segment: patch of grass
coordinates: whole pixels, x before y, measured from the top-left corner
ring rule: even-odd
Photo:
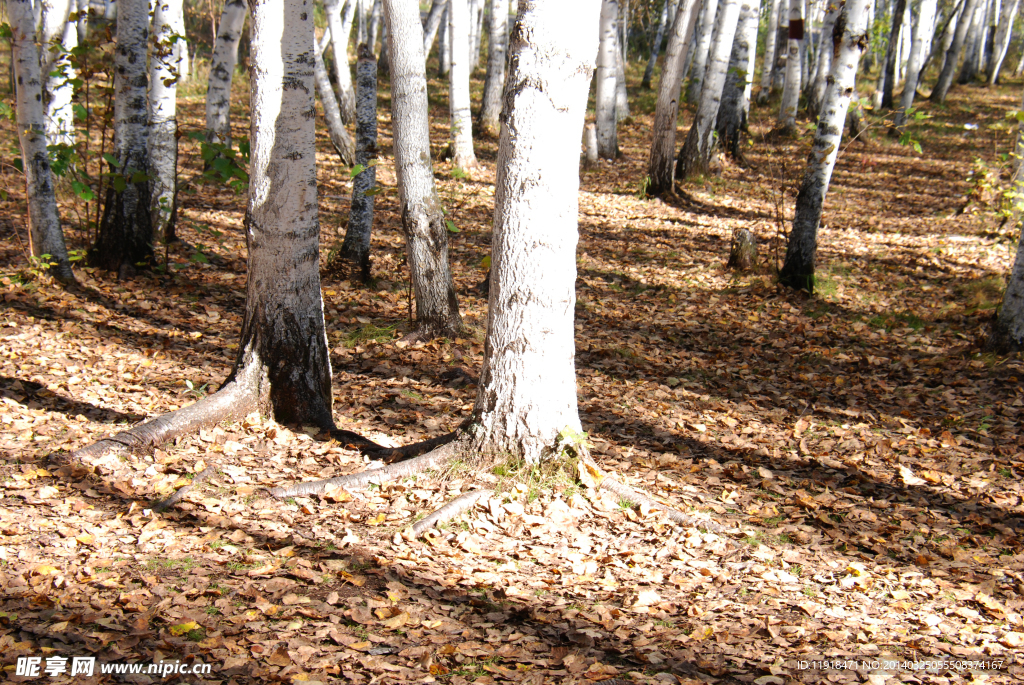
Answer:
[[[499,478],[494,491],[499,494],[525,491],[527,502],[535,501],[544,491],[561,492],[565,497],[569,497],[579,489],[576,482],[577,458],[564,451],[557,455],[538,464],[529,464],[520,458],[512,457],[492,467],[492,473]]]
[[[994,275],[963,283],[955,287],[954,291],[963,301],[964,305],[969,313],[981,310],[989,310],[1001,306],[1005,284],[1002,276]]]
[[[146,568],[150,570],[171,570],[176,569],[184,571],[190,571],[199,565],[192,557],[183,557],[176,559],[151,559],[145,563]]]
[[[394,325],[379,327],[373,324],[364,324],[361,328],[351,331],[346,337],[344,342],[345,346],[351,348],[361,344],[372,342],[375,343],[383,343],[388,342],[393,339],[396,326]]]
[[[206,638],[206,630],[202,627],[194,629],[185,634],[186,639],[193,642],[200,642]]]

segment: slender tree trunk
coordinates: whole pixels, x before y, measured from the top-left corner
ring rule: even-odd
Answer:
[[[653,73],[660,51],[668,23],[675,13],[669,11],[672,10],[670,0],[664,0],[658,22],[651,48],[651,53],[642,79],[641,88],[650,90]]]
[[[755,55],[756,51],[760,0],[741,0],[740,5],[740,15],[737,27],[716,125],[719,142],[730,155],[738,159],[742,158],[739,146],[741,132],[746,130],[752,86]]]
[[[677,160],[676,178],[688,178],[695,175],[706,174],[713,150],[715,127],[730,60],[737,25],[740,13],[740,0],[720,0],[711,52],[709,56],[697,114]]]
[[[986,77],[989,86],[995,86],[999,80],[999,76],[1011,39],[1013,26],[1020,4],[1020,0],[1005,0],[993,42],[992,58],[988,67]]]
[[[367,42],[370,51],[375,53],[377,40],[381,22],[382,16],[381,17],[382,7],[381,0],[374,0],[370,14]],[[358,94],[355,96],[358,98]]]
[[[339,93],[339,104],[341,111],[342,119],[345,124],[353,124],[355,120],[355,97],[348,57],[348,44],[350,39],[353,20],[357,7],[357,0],[349,0],[345,10],[344,19],[341,14],[342,6],[341,0],[324,0],[328,26],[331,31],[334,69]]]
[[[446,76],[449,74],[451,62],[451,33],[449,28],[450,20],[450,7],[452,0],[447,0],[446,8],[442,20],[442,24],[439,37],[439,60],[438,67],[440,76]]]
[[[903,23],[903,17],[907,10],[907,0],[893,0],[893,11],[891,19],[890,32],[885,55],[885,60],[876,91],[882,94],[880,99],[875,101],[884,109],[889,110],[893,108],[893,97],[894,83],[896,79],[896,64],[899,56],[898,45],[900,33]]]
[[[381,46],[380,55],[377,62],[377,72],[386,76],[389,72],[389,62],[387,52],[387,28],[386,24],[382,19],[381,36]]]
[[[211,60],[208,89],[206,96],[206,125],[208,142],[231,145],[230,110],[231,85],[238,57],[238,48],[248,8],[245,0],[226,0],[219,24],[216,42]]]
[[[866,47],[868,31],[866,5],[871,0],[847,0],[845,8],[845,21],[839,20],[844,30],[834,62],[808,163],[796,202],[795,216],[780,280],[785,285],[813,292],[817,238],[824,202],[839,149],[848,109],[854,93],[855,79],[859,60]]]
[[[982,49],[983,36],[985,27],[986,0],[982,0],[976,3],[974,12],[969,17],[965,14],[964,23],[969,25],[963,50],[964,60],[957,80],[959,84],[967,84],[973,81],[978,73],[978,52]]]
[[[453,337],[461,331],[462,323],[448,257],[448,232],[434,182],[430,152],[427,88],[418,7],[403,0],[383,0],[388,32],[392,95],[392,114],[395,162],[402,221],[416,302],[417,335],[425,339],[443,336]]]
[[[488,61],[481,108],[478,121],[480,130],[486,135],[497,136],[500,127],[499,119],[504,81],[507,47],[508,0],[489,0],[488,43]]]
[[[1021,218],[1024,213],[1024,148],[1024,124],[1020,124],[1018,130],[1014,158],[1013,188],[1015,193],[1013,200],[1014,221],[1021,232],[1014,261],[1008,276],[1008,280],[1001,308],[994,322],[986,347],[990,351],[1006,353],[1018,352],[1024,349],[1024,230],[1021,230]]]
[[[478,0],[468,0],[469,20],[469,43],[468,41],[470,64],[470,75],[476,69],[479,63],[479,51],[481,43],[482,24],[478,21],[482,18],[482,3]]]
[[[945,60],[937,82],[930,96],[931,101],[937,103],[943,103],[952,84],[970,24],[979,0],[964,0],[964,5],[961,16],[956,25],[956,29],[951,43],[945,54]]]
[[[75,145],[75,135],[72,102],[74,95],[73,79],[77,76],[68,54],[78,46],[78,33],[76,21],[69,21],[73,0],[56,0],[48,3],[43,3],[43,48],[45,52],[42,57],[46,107],[45,120],[48,141],[52,144]]]
[[[513,454],[532,464],[557,452],[560,439],[577,440],[582,429],[578,414],[574,360],[575,252],[578,240],[578,147],[585,114],[589,82],[597,49],[599,0],[519,0],[519,13],[510,42],[511,62],[503,101],[508,124],[501,129],[495,197],[495,218],[485,351],[471,430],[474,450],[487,454]]]
[[[630,111],[625,71],[625,65],[622,52],[617,45],[615,61],[616,87],[615,91],[616,95],[616,120],[620,121],[630,115]]]
[[[792,0],[780,0],[778,23],[776,29],[775,52],[771,75],[771,89],[777,89],[784,86],[785,70],[788,58],[789,30],[789,4]]]
[[[442,25],[447,5],[447,0],[433,0],[425,25],[423,35],[423,46],[425,58],[429,56],[439,29]]]
[[[449,74],[449,92],[451,123],[451,150],[454,164],[461,169],[468,170],[477,166],[473,145],[473,139],[470,94],[470,23],[469,6],[467,0],[451,0],[449,8],[449,30],[451,37],[451,62]]]
[[[351,166],[356,163],[356,151],[352,140],[344,126],[339,106],[322,57],[323,52],[331,41],[331,34],[328,28],[315,52],[314,75],[317,92],[324,110],[325,120],[332,144],[344,164]]]
[[[804,32],[801,0],[790,0],[788,31],[788,48],[785,83],[782,98],[778,123],[780,128],[784,131],[793,131],[796,126],[796,117],[801,89],[801,54]]]
[[[377,159],[377,93],[376,60],[368,45],[360,45],[357,66],[357,105],[356,162],[362,169],[353,180],[353,190],[350,215],[345,237],[341,249],[342,256],[358,266],[362,282],[370,282],[370,249],[374,212],[374,195],[369,193],[376,185],[376,167],[371,163]]]
[[[90,0],[77,0],[77,9],[78,15],[77,22],[77,42],[81,43],[85,42],[88,36],[89,24]]]
[[[152,22],[154,39],[150,61],[150,82],[149,105],[150,127],[149,140],[149,172],[151,187],[151,214],[154,240],[165,244],[175,240],[176,199],[177,195],[177,162],[178,158],[176,104],[177,84],[181,77],[179,70],[181,63],[177,42],[175,38],[183,9],[181,0],[156,0]]]
[[[65,244],[55,197],[53,177],[49,162],[42,98],[42,83],[39,52],[34,41],[34,17],[30,0],[8,0],[7,11],[12,33],[11,40],[17,82],[16,103],[17,127],[24,168],[28,205],[29,242],[32,256],[42,259],[53,276],[62,281],[73,282],[74,278]]]
[[[835,22],[842,10],[843,0],[825,0],[826,6],[826,12],[821,31],[821,36],[817,51],[818,57],[816,62],[815,75],[807,94],[807,104],[808,114],[815,119],[819,114],[832,64],[834,52],[834,46],[832,38]]]
[[[616,39],[618,12],[617,0],[603,0],[600,17],[600,39],[597,57],[596,86],[595,106],[599,156],[606,159],[616,159],[619,155],[617,136],[616,95]]]
[[[777,40],[779,19],[784,0],[770,0],[771,6],[765,41],[765,50],[760,85],[757,102],[763,104],[767,103],[770,96],[772,85],[772,74],[776,60]]]
[[[117,272],[120,278],[130,276],[136,266],[148,264],[153,256],[150,186],[146,173],[149,167],[148,140],[149,127],[146,58],[148,38],[148,2],[144,0],[119,0],[116,27],[114,121],[114,156],[119,164],[110,170],[115,174],[107,193],[98,239],[89,254],[92,265]]]
[[[659,84],[659,89],[652,132],[652,143],[648,171],[648,194],[655,195],[672,192],[675,160],[675,141],[685,55],[694,32],[699,13],[700,0],[680,0],[666,50],[665,60]]]
[[[894,122],[894,127],[898,132],[905,122],[908,110],[913,106],[926,47],[926,38],[930,32],[930,27],[934,24],[937,0],[920,0],[918,20],[914,28],[911,52],[907,65],[905,82],[898,109]]]
[[[693,59],[690,69],[690,80],[686,95],[686,102],[698,102],[703,85],[709,53],[712,49],[713,32],[717,13],[722,0],[705,0],[702,8],[695,41]]]

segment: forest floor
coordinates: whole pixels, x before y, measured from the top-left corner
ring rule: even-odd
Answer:
[[[765,142],[775,112],[755,107],[747,168],[728,163],[720,176],[680,185],[680,201],[637,199],[645,171],[654,96],[637,89],[633,117],[621,125],[622,158],[582,175],[578,261],[577,366],[581,417],[599,465],[677,508],[720,523],[725,532],[675,528],[659,515],[581,486],[569,462],[533,469],[509,463],[482,475],[457,464],[445,473],[351,494],[341,491],[281,502],[260,496],[266,487],[354,472],[367,465],[359,454],[307,431],[250,416],[144,455],[87,464],[67,463],[66,453],[139,420],[189,404],[227,376],[236,352],[245,293],[244,194],[201,182],[198,150],[182,138],[181,244],[160,255],[167,267],[119,283],[111,274],[79,267],[80,291],[68,293],[34,274],[25,256],[26,228],[22,179],[6,166],[0,172],[11,197],[0,203],[0,657],[12,681],[18,656],[95,656],[102,662],[181,660],[213,666],[208,682],[670,683],[911,682],[1019,682],[1024,675],[1023,359],[984,354],[979,347],[1000,297],[1017,238],[992,205],[1015,130],[1005,115],[1019,103],[1019,82],[995,88],[960,87],[911,129],[923,152],[890,139],[878,119],[860,140],[844,145],[832,182],[819,243],[819,293],[813,297],[776,288],[774,277],[810,137]],[[338,424],[382,442],[404,444],[454,429],[471,410],[482,353],[486,300],[479,292],[490,238],[496,140],[477,140],[482,169],[467,177],[440,161],[435,171],[453,224],[452,261],[468,332],[459,339],[404,346],[410,303],[390,146],[387,92],[381,98],[382,157],[373,241],[375,286],[327,280],[323,285]],[[342,236],[352,184],[320,131],[323,259]],[[481,483],[499,493],[463,517],[417,541],[401,534],[412,520]],[[756,233],[763,266],[753,274],[725,269],[731,233],[740,226]],[[217,470],[165,514],[150,507],[208,466]],[[83,203],[63,199],[72,249],[88,248],[91,232],[76,223]],[[443,86],[433,85],[435,149],[444,147],[447,117]],[[203,100],[198,85],[182,96],[183,125],[199,128]],[[246,136],[245,94],[240,83],[234,123],[239,140]],[[931,672],[882,667],[885,660],[939,663]],[[155,682],[161,677],[98,675],[87,681]],[[3,121],[0,145],[15,147],[13,123]],[[824,670],[818,661],[839,659],[860,669]],[[969,672],[964,661],[986,662],[987,672]]]

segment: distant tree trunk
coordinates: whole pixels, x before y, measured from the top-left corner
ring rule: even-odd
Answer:
[[[348,44],[350,39],[352,26],[358,0],[349,0],[343,19],[341,12],[342,8],[342,0],[325,0],[325,5],[328,27],[331,31],[334,69],[339,93],[339,104],[343,122],[352,125],[355,121],[355,97],[348,57]]]
[[[211,59],[208,88],[206,98],[206,125],[208,142],[231,145],[230,115],[231,86],[238,56],[238,48],[248,8],[245,0],[226,0],[219,24],[216,42]]]
[[[469,14],[469,42],[470,74],[479,66],[479,58],[482,39],[482,31],[483,3],[479,0],[469,0],[468,4]]]
[[[845,21],[841,18],[838,22],[843,28],[841,41],[834,62],[808,163],[797,198],[794,220],[780,281],[787,286],[813,292],[817,234],[832,172],[838,153],[849,105],[854,94],[855,80],[859,59],[866,47],[868,31],[866,5],[871,0],[847,0],[845,8]]]
[[[622,51],[618,49],[618,44],[615,52],[616,96],[616,120],[620,121],[630,115],[630,111],[625,71],[625,65],[623,58]]]
[[[119,164],[110,170],[115,174],[108,189],[97,241],[89,255],[92,265],[118,272],[119,279],[130,276],[135,266],[148,264],[153,256],[150,185],[145,173],[149,170],[148,137],[149,126],[146,60],[149,21],[148,2],[144,0],[119,0],[116,26],[114,120],[114,156]]]
[[[617,0],[603,0],[600,17],[600,39],[597,57],[596,88],[595,104],[598,141],[598,152],[601,157],[607,159],[616,159],[619,155],[617,136],[616,93],[616,24],[618,16]]]
[[[898,109],[894,121],[894,128],[898,131],[905,123],[908,111],[913,105],[926,47],[926,39],[931,31],[930,27],[934,24],[937,5],[937,0],[920,0],[918,20],[914,28],[911,51],[906,70],[906,78]]]
[[[42,98],[42,82],[39,53],[34,42],[34,18],[31,0],[8,0],[7,10],[12,32],[11,42],[17,82],[16,103],[17,127],[24,169],[28,204],[29,240],[32,257],[44,258],[44,264],[54,264],[47,269],[58,280],[69,282],[75,281],[71,267],[60,222],[48,154]]]
[[[425,57],[429,57],[439,29],[443,23],[448,0],[433,0],[424,28],[423,35],[423,47]]]
[[[488,17],[488,61],[481,108],[478,121],[480,129],[485,135],[497,136],[500,127],[499,119],[504,81],[507,47],[508,0],[489,0]]]
[[[771,70],[771,88],[776,89],[784,85],[785,71],[788,57],[789,15],[789,4],[791,0],[780,0],[779,14],[776,29],[775,52]]]
[[[801,0],[790,0],[788,31],[788,51],[786,65],[786,73],[778,123],[780,128],[784,131],[793,131],[796,126],[796,117],[801,89],[801,53],[803,42],[804,30]]]
[[[477,166],[477,161],[474,153],[470,93],[470,21],[468,0],[451,0],[449,7],[449,30],[451,37],[451,62],[449,74],[449,92],[451,123],[451,150],[454,164],[461,169],[468,170]]]
[[[78,34],[76,22],[68,20],[74,0],[58,0],[43,4],[43,77],[46,91],[45,100],[46,111],[45,116],[47,139],[52,144],[75,145],[75,136],[72,103],[74,93],[73,80],[77,76],[68,54],[78,46]],[[61,49],[53,50],[58,43]]]
[[[374,211],[374,196],[366,194],[376,186],[376,167],[370,163],[377,158],[377,95],[376,60],[369,46],[360,44],[357,66],[357,109],[356,162],[362,169],[353,180],[353,191],[348,225],[341,249],[341,255],[359,267],[361,280],[365,283],[370,282],[370,248]]]
[[[117,17],[117,13],[118,9],[117,4],[114,0],[104,0],[104,18],[108,21],[112,21]]]
[[[720,106],[740,11],[740,0],[720,0],[711,52],[708,58],[700,101],[696,116],[677,160],[676,178],[684,178],[707,173],[714,145],[715,126]]]
[[[991,87],[999,82],[999,75],[1011,40],[1013,26],[1020,4],[1020,0],[1003,0],[1004,3],[995,35],[993,41],[992,58],[987,69],[986,80]]]
[[[945,60],[936,84],[929,99],[936,103],[943,103],[952,84],[966,37],[973,16],[979,0],[964,0],[964,6],[960,18],[957,22],[955,32],[951,43],[945,54]]]
[[[692,38],[699,13],[700,0],[680,0],[666,50],[665,60],[660,79],[654,121],[652,129],[652,141],[648,172],[648,194],[655,195],[673,192],[675,157],[675,141],[685,54]]]
[[[90,0],[77,0],[77,42],[81,43],[85,42],[88,36],[89,20]]]
[[[452,0],[446,0],[446,8],[442,20],[439,38],[439,60],[438,67],[440,76],[446,76],[449,74],[451,61],[451,33],[449,28],[450,20],[450,7]]]
[[[653,73],[660,51],[667,25],[671,18],[675,16],[674,12],[670,13],[670,0],[664,0],[658,22],[651,48],[650,56],[642,79],[641,88],[650,90]]]
[[[377,62],[377,73],[386,75],[389,74],[389,63],[387,53],[387,28],[386,23],[382,21],[381,34],[381,46],[380,55]]]
[[[154,36],[150,62],[149,114],[150,118],[149,149],[149,172],[151,187],[151,214],[154,240],[165,244],[175,241],[176,198],[177,194],[177,162],[178,158],[176,104],[177,84],[181,77],[179,70],[182,61],[175,37],[182,12],[182,0],[156,0],[152,21]]]
[[[686,95],[686,102],[698,102],[704,80],[708,57],[712,47],[713,32],[717,13],[722,0],[704,0],[701,10],[701,15],[696,30],[696,37],[694,43],[692,63],[690,67],[690,80]]]
[[[770,96],[772,85],[772,73],[776,59],[777,40],[779,17],[784,0],[770,0],[771,6],[765,41],[765,50],[760,85],[757,100],[759,104],[766,104]]]
[[[741,132],[746,131],[752,85],[757,40],[760,0],[741,0],[740,5],[740,15],[733,44],[720,108],[718,114],[716,126],[719,142],[727,152],[735,158],[743,159],[739,147]]]
[[[374,0],[371,10],[368,31],[367,44],[371,52],[375,53],[377,40],[381,22],[381,0]]]
[[[898,57],[898,41],[903,22],[904,15],[907,10],[907,0],[894,0],[893,5],[894,7],[891,20],[891,28],[887,45],[885,61],[880,77],[878,90],[882,93],[880,105],[884,109],[889,110],[893,108],[893,91],[896,78],[896,65]]]
[[[1014,219],[1020,234],[1015,259],[1010,271],[1002,305],[986,345],[987,349],[998,352],[1018,352],[1024,349],[1024,230],[1021,230],[1021,218],[1024,213],[1024,148],[1024,124],[1018,126],[1018,134],[1015,149],[1013,184],[1015,195],[1013,199]]]
[[[314,76],[317,90],[324,110],[325,120],[332,145],[345,165],[351,166],[356,163],[356,153],[354,144],[343,124],[340,109],[323,60],[322,54],[331,40],[331,33],[328,27],[314,55]]]
[[[463,328],[448,256],[448,232],[434,182],[430,152],[427,88],[418,7],[404,0],[384,0],[384,12],[387,20],[392,91],[392,114],[395,162],[402,221],[416,302],[417,335],[425,339],[443,336],[455,337]]]
[[[975,8],[971,15],[965,15],[962,20],[968,27],[963,53],[964,58],[958,79],[958,83],[967,84],[971,82],[978,76],[978,52],[983,49],[985,25],[986,2],[980,1],[975,4]]]
[[[834,52],[834,46],[832,38],[835,23],[842,9],[844,0],[826,0],[826,12],[822,27],[817,51],[818,57],[816,63],[814,78],[807,92],[807,106],[808,114],[813,118],[817,117],[821,107],[828,78],[830,74]]]
[[[477,453],[513,455],[533,464],[558,452],[559,436],[582,432],[578,414],[574,358],[575,252],[578,240],[578,147],[585,114],[588,88],[597,48],[599,0],[519,0],[519,13],[510,42],[511,60],[503,107],[510,122],[501,129],[495,197],[495,215],[485,352],[473,415],[472,448]]]

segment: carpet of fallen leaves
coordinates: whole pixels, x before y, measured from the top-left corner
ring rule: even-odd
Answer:
[[[183,138],[179,234],[186,242],[165,253],[168,269],[118,283],[110,274],[79,268],[81,290],[68,293],[33,275],[24,256],[25,212],[20,177],[5,171],[11,198],[0,204],[0,588],[0,654],[12,682],[17,656],[96,656],[100,662],[182,661],[213,666],[202,682],[676,683],[917,682],[1021,682],[1024,639],[1023,360],[980,354],[979,343],[1000,297],[1016,236],[996,215],[991,180],[1013,139],[1005,116],[1018,99],[1019,84],[991,89],[960,87],[913,130],[924,153],[896,144],[878,122],[839,157],[821,234],[819,295],[779,291],[772,282],[809,138],[764,142],[773,111],[755,108],[748,168],[728,163],[721,176],[683,184],[679,201],[641,200],[635,195],[646,164],[653,95],[637,91],[633,117],[622,123],[623,158],[583,174],[577,320],[579,400],[597,462],[673,506],[715,518],[726,532],[675,529],[658,515],[579,485],[568,464],[533,472],[512,466],[482,474],[462,468],[375,489],[279,502],[260,495],[266,487],[364,469],[363,457],[309,431],[253,417],[168,444],[153,454],[73,464],[67,453],[126,425],[189,404],[225,378],[236,352],[245,284],[244,196],[201,182],[199,153]],[[482,169],[469,178],[438,162],[440,191],[454,225],[452,258],[468,330],[463,338],[404,346],[410,304],[390,146],[387,92],[381,96],[382,159],[374,241],[374,287],[324,281],[338,425],[397,446],[453,429],[472,409],[487,303],[478,290],[490,237],[496,141],[478,140]],[[319,132],[323,258],[342,235],[352,183]],[[495,497],[420,541],[402,535],[405,525],[479,483],[497,488]],[[760,240],[763,267],[753,274],[725,270],[731,232],[748,227]],[[154,514],[151,506],[209,466],[217,468],[172,510]],[[443,84],[432,84],[436,151],[443,149],[447,124]],[[196,85],[182,97],[183,125],[199,126],[203,90]],[[884,659],[949,661],[930,672],[874,668]],[[72,248],[89,245],[72,201],[63,202]],[[100,675],[73,682],[158,682],[159,675]],[[236,136],[246,135],[244,78],[235,111]],[[825,671],[813,664],[823,658],[862,668]],[[989,671],[967,672],[962,660],[988,661]],[[5,146],[13,140],[13,124],[2,122]]]

